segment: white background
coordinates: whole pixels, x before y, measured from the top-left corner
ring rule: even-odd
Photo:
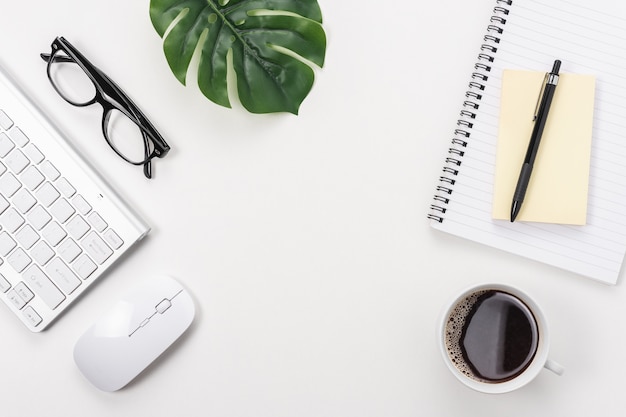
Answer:
[[[187,88],[178,83],[167,66],[159,38],[149,22],[149,1],[108,0],[0,1],[0,60],[56,120],[61,128],[153,226],[152,234],[43,334],[31,334],[0,305],[0,407],[2,416],[105,416],[378,417],[482,415],[487,416],[617,416],[626,412],[623,377],[626,372],[626,295],[622,281],[613,287],[432,230],[426,216],[442,161],[494,0],[401,1],[320,1],[328,43],[325,67],[317,72],[315,86],[296,117],[290,114],[252,115],[239,108],[223,109],[204,98],[191,81]],[[531,384],[511,394],[492,396],[473,392],[455,380],[443,363],[436,342],[436,324],[441,308],[455,292],[475,282],[494,281],[516,285],[534,296],[547,315],[552,331],[551,357],[567,368],[562,378],[544,370]],[[179,278],[195,297],[199,315],[187,335],[132,384],[117,393],[103,393],[92,387],[80,374],[72,360],[72,347],[81,333],[122,294],[144,278],[164,272]],[[170,155],[154,164],[155,179],[145,180],[140,169],[123,163],[108,147],[100,135],[100,108],[75,108],[62,101],[50,87],[39,53],[47,51],[54,36],[63,35],[124,88],[149,116],[172,147]]]

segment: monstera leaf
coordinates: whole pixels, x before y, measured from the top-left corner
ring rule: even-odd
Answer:
[[[297,114],[300,105],[311,89],[314,81],[314,72],[310,63],[323,67],[327,39],[321,25],[322,19],[320,8],[316,0],[150,0],[150,14],[153,25],[160,36],[164,38],[164,51],[171,69],[179,81],[184,84],[193,55],[198,49],[198,85],[203,94],[214,102],[230,108],[227,83],[228,59],[232,59],[232,66],[236,74],[236,84],[240,101],[247,110],[254,113],[287,112]]]

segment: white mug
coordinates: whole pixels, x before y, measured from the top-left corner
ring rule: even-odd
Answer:
[[[441,316],[438,331],[439,346],[445,363],[449,369],[456,377],[460,381],[467,386],[477,391],[485,393],[506,393],[522,387],[534,379],[544,367],[560,376],[564,371],[563,367],[548,358],[549,344],[549,332],[544,314],[532,298],[520,290],[509,285],[489,283],[485,284],[475,285],[463,291],[451,300],[445,307]],[[537,325],[538,341],[536,352],[528,365],[522,372],[511,379],[500,382],[492,382],[473,378],[467,375],[456,366],[451,357],[446,346],[446,328],[450,315],[458,304],[474,293],[487,290],[494,290],[510,294],[522,301],[528,308],[534,317]]]

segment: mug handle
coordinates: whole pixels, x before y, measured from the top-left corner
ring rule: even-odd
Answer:
[[[544,365],[545,368],[553,372],[557,375],[561,376],[564,372],[565,368],[556,362],[552,360],[548,359]]]

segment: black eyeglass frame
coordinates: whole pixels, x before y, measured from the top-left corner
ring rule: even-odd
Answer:
[[[151,160],[156,157],[162,158],[169,152],[170,147],[152,124],[136,105],[121,89],[118,85],[93,64],[64,37],[57,37],[51,44],[52,51],[49,55],[41,54],[42,59],[47,60],[47,75],[53,87],[66,102],[78,107],[83,107],[98,103],[103,107],[102,132],[107,143],[122,159],[134,165],[143,165],[146,178],[151,178]],[[139,127],[143,136],[145,157],[143,161],[131,161],[115,147],[109,138],[108,131],[109,118],[113,109],[121,112]],[[75,102],[66,97],[56,84],[51,75],[51,65],[56,62],[71,62],[76,64],[82,69],[95,86],[95,93],[93,98],[85,102]],[[67,56],[58,56],[58,52],[64,52]]]

